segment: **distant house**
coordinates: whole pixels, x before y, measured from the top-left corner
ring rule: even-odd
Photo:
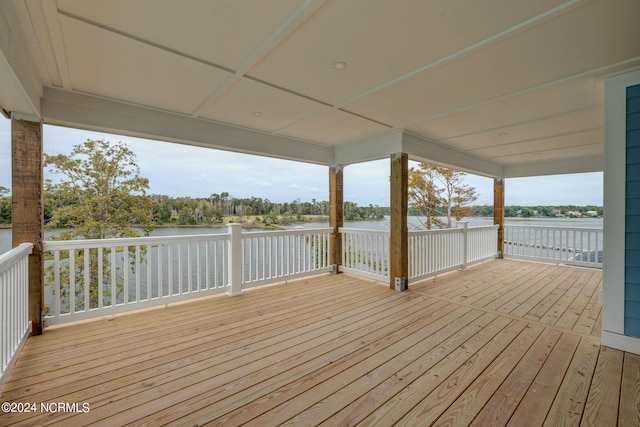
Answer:
[[[585,214],[585,215],[593,217],[597,217],[598,216],[598,212],[596,211],[587,211]]]

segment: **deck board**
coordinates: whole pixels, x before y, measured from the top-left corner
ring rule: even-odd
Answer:
[[[602,347],[600,351],[582,421],[581,425],[588,426],[598,426],[605,427],[617,425],[623,362],[624,352],[606,347]]]
[[[51,328],[41,336],[30,338],[2,390],[1,401],[89,403],[89,413],[0,413],[0,425],[209,425],[214,426],[397,425],[637,425],[640,421],[640,357],[600,346],[601,309],[598,301],[603,273],[597,270],[514,261],[497,260],[411,284],[409,292],[397,293],[379,283],[346,275],[323,275],[246,291],[241,297],[215,296],[189,302]]]

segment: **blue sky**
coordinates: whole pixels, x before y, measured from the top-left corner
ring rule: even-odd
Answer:
[[[88,139],[103,139],[114,142],[123,141],[136,153],[141,174],[150,180],[150,193],[174,196],[208,197],[212,193],[229,192],[232,196],[241,198],[255,196],[277,202],[286,202],[298,199],[304,201],[328,199],[328,167],[162,142],[53,126],[44,126],[44,149],[47,154],[69,153],[72,146]],[[507,179],[505,185],[505,204],[510,205],[602,205],[603,195],[602,173],[579,174],[528,178]],[[385,206],[389,205],[389,159],[346,166],[344,173],[345,200],[355,202],[359,205],[371,204]],[[11,182],[10,143],[10,121],[0,117],[0,186],[10,188]],[[466,183],[475,187],[479,195],[478,204],[493,204],[493,179],[469,175]],[[51,177],[46,171],[44,176]]]

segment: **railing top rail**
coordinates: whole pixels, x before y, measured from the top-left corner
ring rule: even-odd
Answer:
[[[22,243],[16,247],[0,255],[0,274],[5,272],[19,261],[25,256],[31,254],[34,246],[32,243]]]
[[[472,227],[468,227],[469,230],[489,229],[497,229],[499,228],[499,224],[491,224],[493,225],[476,226]]]
[[[373,230],[369,229],[351,228],[340,227],[339,230],[340,233],[345,232],[355,234],[363,234],[389,236],[390,232],[387,230]]]
[[[221,234],[205,234],[189,235],[167,236],[154,236],[122,238],[95,239],[48,241],[43,242],[44,251],[64,249],[76,249],[101,247],[105,248],[140,245],[167,243],[202,241],[210,241],[229,240],[230,233],[223,233]],[[293,235],[312,234],[320,232],[329,232],[333,229],[328,228],[316,228],[254,232],[242,233],[242,238],[280,235]]]
[[[504,227],[507,228],[514,228],[537,229],[561,230],[578,231],[602,232],[604,228],[582,227],[576,227],[554,226],[549,226],[527,225],[505,224]]]
[[[409,235],[417,235],[438,234],[444,234],[461,233],[465,232],[463,228],[445,228],[443,229],[420,230],[411,230],[409,231]],[[466,229],[470,231],[471,228]]]
[[[76,249],[102,247],[106,248],[111,247],[132,246],[159,243],[169,243],[191,241],[209,241],[226,240],[230,237],[228,233],[222,234],[211,234],[189,235],[167,236],[154,236],[121,238],[95,239],[47,241],[43,241],[43,250],[46,251],[60,249]]]
[[[419,230],[410,230],[409,233],[410,235],[435,234],[443,234],[456,232],[461,233],[464,231],[464,228],[445,228],[443,229]],[[500,225],[487,225],[483,226],[467,227],[466,230],[469,231],[475,231],[497,229]]]
[[[311,234],[331,232],[333,229],[329,227],[323,228],[303,228],[299,229],[277,230],[266,231],[252,232],[243,233],[242,236],[244,238],[259,237],[265,236],[284,235],[290,235]]]
[[[366,234],[381,235],[388,236],[390,231],[386,230],[378,230],[366,229],[354,228],[340,227],[338,232],[346,232],[356,234]],[[459,233],[463,232],[464,228],[447,228],[443,229],[421,230],[408,230],[409,235],[417,235],[433,233]],[[467,231],[477,230],[481,230],[496,229],[500,226],[497,225],[488,225],[484,226],[468,227]]]

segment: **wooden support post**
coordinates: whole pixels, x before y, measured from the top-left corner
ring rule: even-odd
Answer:
[[[243,259],[242,246],[242,224],[236,223],[231,223],[227,225],[230,236],[228,259],[228,276],[229,284],[227,294],[231,296],[237,296],[242,294],[242,265],[244,261]]]
[[[497,240],[497,251],[499,260],[503,258],[504,242],[504,180],[500,178],[496,178],[494,181],[494,224],[499,226]]]
[[[408,289],[408,227],[407,223],[408,205],[408,155],[404,153],[391,154],[390,198],[390,216],[389,267],[390,289],[396,289],[396,279],[404,281],[405,289]]]
[[[342,236],[338,229],[344,225],[343,204],[343,166],[339,165],[334,165],[329,168],[329,225],[332,229],[330,237],[330,265],[334,266],[334,273],[339,273],[342,262]]]
[[[466,271],[468,268],[469,251],[468,234],[468,221],[460,221],[457,223],[457,227],[463,230],[463,249],[462,247],[463,255],[463,262],[461,266],[461,270]]]
[[[43,164],[42,125],[40,121],[30,121],[12,117],[11,133],[12,137],[12,243],[14,248],[22,243],[32,243],[34,247],[29,259],[29,318],[32,324],[32,335],[42,334],[42,316],[44,305],[44,267],[42,251],[43,227]]]

